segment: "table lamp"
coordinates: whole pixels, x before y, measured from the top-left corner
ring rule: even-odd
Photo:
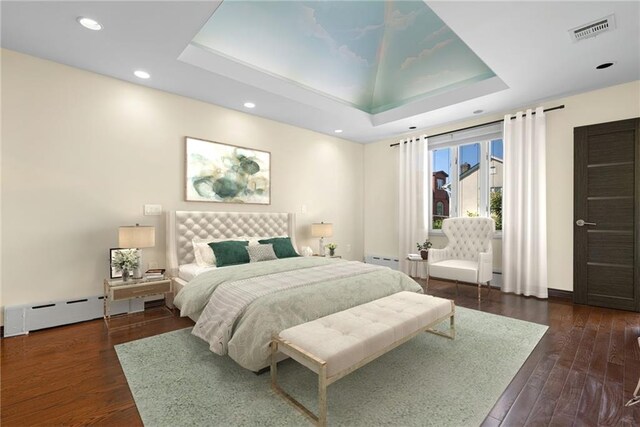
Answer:
[[[122,248],[139,248],[137,249],[155,247],[155,227],[151,226],[141,226],[137,224],[134,226],[123,226],[119,227],[119,247]],[[134,278],[141,278],[142,276],[140,267],[142,266],[142,251],[140,251],[140,264],[136,275],[134,272]]]
[[[313,223],[311,227],[311,233],[312,237],[320,237],[319,244],[319,255],[324,255],[324,240],[323,242],[324,237],[332,237],[333,233],[333,228],[331,223],[326,223],[323,222],[319,223]]]

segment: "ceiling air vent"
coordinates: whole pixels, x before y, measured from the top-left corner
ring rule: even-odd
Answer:
[[[572,41],[577,42],[581,40],[596,36],[602,33],[615,29],[615,16],[612,14],[608,16],[574,28],[569,31]]]

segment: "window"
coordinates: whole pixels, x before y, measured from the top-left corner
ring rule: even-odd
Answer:
[[[432,201],[433,211],[431,216],[432,220],[431,224],[433,229],[440,229],[442,226],[442,221],[449,216],[450,196],[450,182],[451,160],[450,149],[432,150],[433,164],[433,190]]]
[[[462,145],[458,147],[459,155],[458,196],[459,208],[459,216],[465,216],[472,217],[479,216],[481,208],[481,169],[480,161],[481,155],[480,153],[481,149],[479,142],[474,144]]]
[[[491,140],[489,161],[490,169],[489,183],[490,193],[489,201],[490,209],[490,215],[496,222],[496,230],[502,231],[502,206],[503,184],[503,139]]]
[[[476,138],[475,142],[472,138],[465,138],[463,143],[435,149],[430,151],[433,178],[431,224],[433,230],[441,229],[443,220],[449,217],[466,216],[470,217],[481,216],[491,216],[496,222],[496,230],[502,230],[502,197],[503,175],[503,140],[495,137],[491,139]]]

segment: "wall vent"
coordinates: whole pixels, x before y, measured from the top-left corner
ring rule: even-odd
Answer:
[[[602,33],[616,29],[614,13],[605,17],[577,27],[569,30],[570,37],[574,43],[588,38],[594,37]]]
[[[103,296],[94,296],[92,297],[62,301],[50,302],[42,304],[24,305],[4,307],[4,337],[27,334],[31,331],[85,321],[103,317]],[[116,301],[112,303],[111,314],[132,313],[144,310],[144,298]]]
[[[365,263],[373,264],[378,265],[389,267],[398,271],[399,267],[399,262],[398,258],[393,257],[389,257],[374,255],[365,255]]]

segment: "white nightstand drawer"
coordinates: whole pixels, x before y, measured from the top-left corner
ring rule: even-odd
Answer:
[[[124,286],[121,288],[116,287],[112,288],[112,300],[117,301],[115,300],[127,299],[165,293],[171,291],[171,282],[169,281],[133,286]]]

